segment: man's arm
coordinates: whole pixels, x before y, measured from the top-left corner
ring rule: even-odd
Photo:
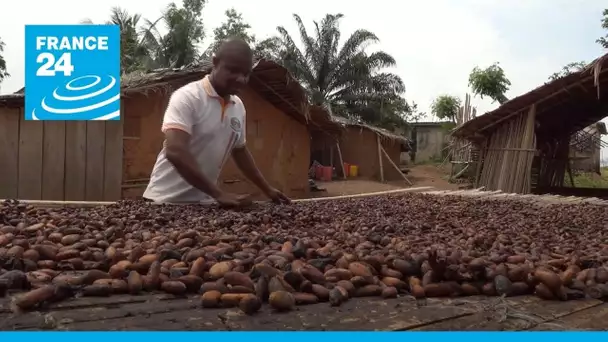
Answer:
[[[166,159],[172,164],[183,179],[194,187],[214,198],[218,198],[222,191],[201,172],[195,159],[192,155],[189,149],[190,139],[190,135],[182,130],[178,129],[165,129],[166,147]]]
[[[270,191],[272,189],[257,167],[254,160],[246,146],[238,147],[233,149],[232,154],[234,160],[239,169],[243,172],[242,173],[267,195]]]

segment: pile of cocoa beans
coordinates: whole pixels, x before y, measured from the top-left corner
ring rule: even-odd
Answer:
[[[408,295],[417,298],[481,295],[498,296],[536,295],[546,300],[565,300],[589,297],[603,299],[608,297],[608,211],[605,207],[585,204],[538,207],[526,202],[486,200],[418,194],[404,194],[280,205],[260,204],[242,210],[226,210],[211,206],[191,205],[159,205],[138,201],[123,201],[113,205],[94,208],[41,208],[11,200],[0,203],[0,296],[10,295],[15,311],[33,310],[50,303],[81,296],[137,295],[158,292],[181,296],[199,296],[203,308],[238,307],[247,314],[254,314],[265,302],[278,311],[292,311],[296,306],[324,302],[336,307],[353,297],[374,296],[388,298]]]

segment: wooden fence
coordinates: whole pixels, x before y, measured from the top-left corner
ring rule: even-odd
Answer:
[[[122,121],[24,121],[23,108],[0,108],[0,199],[55,200],[82,201],[111,201],[120,199],[121,194],[123,149],[122,144]]]

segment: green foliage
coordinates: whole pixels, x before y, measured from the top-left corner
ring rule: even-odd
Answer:
[[[166,35],[160,35],[155,28],[156,25],[152,24],[150,30],[148,30],[151,34],[147,36],[147,43],[154,59],[158,65],[165,67],[174,67],[178,68],[192,63],[196,61],[201,57],[197,47],[205,37],[204,26],[202,20],[202,10],[206,0],[183,0],[183,4],[180,8],[174,3],[170,3],[164,13],[162,18],[168,31]]]
[[[2,40],[0,37],[0,84],[5,78],[10,77],[10,75],[7,71],[6,62],[3,56],[4,48],[5,44]]]
[[[169,4],[161,17],[153,21],[142,19],[140,14],[131,14],[119,7],[112,8],[110,19],[106,23],[119,25],[121,33],[121,67],[123,73],[129,73],[138,70],[147,70],[159,68],[178,68],[197,61],[201,57],[198,47],[205,37],[204,26],[202,20],[202,11],[206,0],[183,0],[181,8],[173,2]],[[164,24],[167,34],[161,34],[157,27]],[[81,23],[93,23],[88,18]]]
[[[340,45],[341,32],[339,24],[343,14],[327,14],[320,22],[314,21],[314,33],[310,35],[299,16],[294,14],[300,40],[300,47],[296,44],[289,32],[283,27],[278,27],[279,39],[278,59],[302,84],[307,89],[310,100],[313,104],[325,107],[333,114],[364,121],[371,124],[396,125],[403,125],[412,108],[401,96],[405,90],[403,82],[399,76],[382,70],[388,67],[392,67],[396,64],[394,58],[386,52],[380,51],[368,53],[365,48],[379,41],[378,37],[372,32],[362,29],[356,30]]]
[[[458,97],[447,95],[439,95],[433,102],[431,106],[431,111],[433,115],[440,119],[445,120],[449,120],[455,123],[458,113],[459,109],[461,105],[461,101]]]
[[[573,62],[566,65],[558,72],[554,73],[549,78],[550,81],[553,81],[571,74],[575,72],[581,71],[586,67],[587,63],[583,61],[578,61],[580,62]]]
[[[371,107],[369,110],[369,115],[365,118],[368,120],[362,120],[366,122],[386,129],[392,131],[396,129],[403,129],[407,127],[407,123],[420,121],[419,120],[426,114],[418,111],[417,103],[409,104],[403,97],[397,97],[390,101],[385,103],[380,107]],[[369,105],[374,105],[374,103],[370,101]],[[380,115],[377,117],[374,115]]]
[[[141,40],[139,32],[138,33],[141,17],[141,15],[137,14],[131,15],[125,10],[119,7],[113,7],[111,10],[110,20],[105,23],[110,24],[114,24],[120,26],[121,44],[121,68],[123,73],[129,73],[134,71],[143,69],[146,67],[146,63],[150,60],[148,50]]]
[[[604,167],[600,169],[601,175],[599,175],[596,173],[587,173],[581,172],[573,174],[574,183],[575,187],[580,188],[608,188],[608,167]],[[569,178],[566,174],[564,181],[564,186],[571,187],[572,185]]]
[[[255,41],[255,36],[249,32],[251,26],[247,23],[244,20],[241,13],[237,12],[233,7],[225,11],[226,21],[224,22],[218,27],[213,30],[214,36],[214,41],[209,48],[215,53],[221,42],[229,38],[239,38],[252,45]]]
[[[275,58],[279,43],[278,38],[274,37],[258,41],[254,35],[250,33],[251,27],[243,18],[241,13],[237,12],[234,8],[232,8],[225,11],[226,21],[224,22],[218,27],[214,29],[214,40],[205,53],[205,57],[210,57],[218,48],[221,42],[229,38],[241,38],[252,46],[255,54],[260,57],[271,59]]]
[[[603,17],[601,23],[602,28],[606,30],[608,30],[608,9],[604,9],[603,13]],[[608,49],[608,33],[606,33],[606,35],[597,39],[596,42],[605,48]]]
[[[406,110],[403,113],[403,118],[406,124],[407,123],[412,123],[419,122],[422,118],[426,116],[426,113],[424,112],[419,111],[418,106],[415,102],[412,102],[412,104],[407,106]]]
[[[455,127],[456,129],[456,123],[452,122],[446,122],[441,124],[441,128],[444,132],[448,133],[452,131]]]
[[[501,104],[505,103],[508,100],[505,94],[510,88],[511,82],[506,77],[503,69],[499,65],[499,63],[495,63],[485,69],[480,69],[479,67],[475,67],[471,72],[469,76],[469,85],[474,93],[482,98],[486,96]]]

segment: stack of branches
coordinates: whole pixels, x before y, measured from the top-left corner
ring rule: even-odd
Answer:
[[[449,181],[452,182],[459,179],[470,167],[472,160],[472,155],[471,151],[473,147],[471,142],[470,142],[465,139],[454,137],[450,135],[448,139],[448,143],[446,147],[447,151],[447,155],[442,164],[442,166],[449,160],[452,164],[450,177]],[[476,117],[476,108],[471,106],[471,98],[469,94],[465,94],[465,103],[460,107],[456,117],[456,128],[462,125],[466,122]]]
[[[570,171],[569,159],[570,143],[570,137],[566,136],[550,144],[546,144],[546,148],[541,149],[541,153],[539,174],[538,185],[541,187],[562,187],[564,184],[564,180],[566,171]]]
[[[573,134],[570,140],[570,146],[575,150],[582,153],[592,152],[595,149],[601,148],[608,147],[608,143],[602,141],[601,137],[589,132],[586,128]]]

